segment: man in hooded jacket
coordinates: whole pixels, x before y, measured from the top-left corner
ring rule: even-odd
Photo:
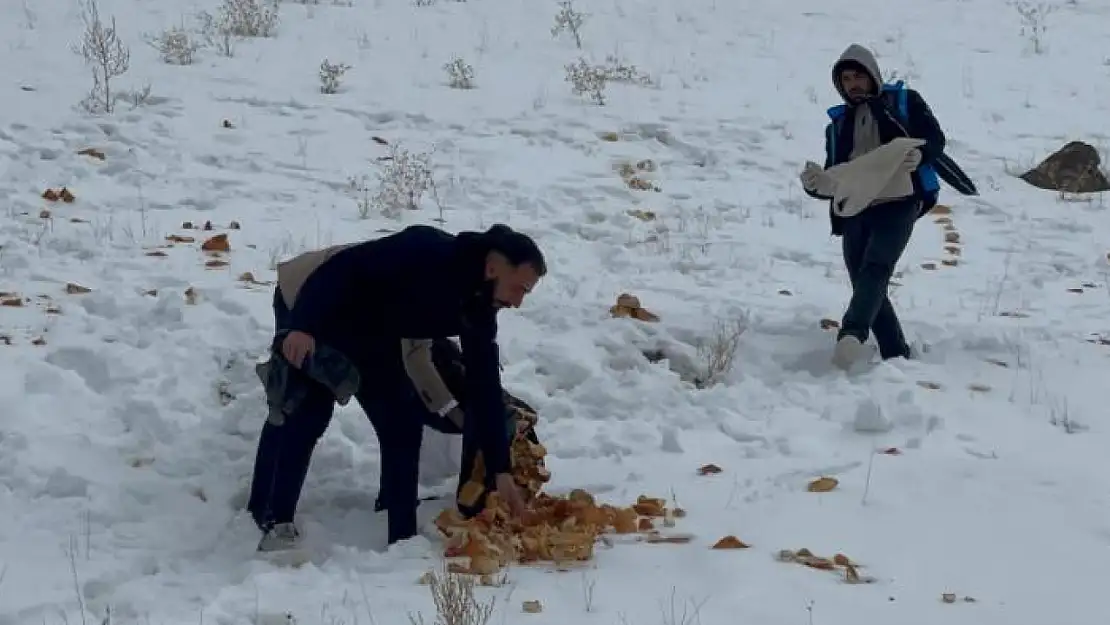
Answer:
[[[301,537],[293,518],[315,445],[330,423],[336,400],[344,403],[353,395],[372,422],[380,444],[382,473],[380,503],[387,511],[389,544],[415,536],[421,440],[431,401],[410,376],[404,354],[410,340],[459,336],[466,370],[467,418],[462,420],[463,436],[480,447],[497,492],[518,515],[524,504],[510,473],[510,455],[498,358],[496,313],[501,308],[518,307],[547,271],[543,254],[531,238],[499,223],[484,232],[450,233],[421,224],[378,239],[305,253],[279,265],[274,300],[276,330],[271,359],[260,372],[266,382],[271,416],[262,428],[247,507],[263,534],[259,551],[295,549]],[[435,406],[439,417],[457,416],[457,404]]]
[[[947,139],[928,105],[918,92],[898,84],[885,86],[874,53],[855,43],[848,47],[831,69],[834,86],[845,102],[829,110],[831,121],[826,130],[826,156],[824,168],[809,165],[800,177],[806,193],[817,199],[830,200],[831,233],[842,237],[842,252],[852,287],[852,296],[843,317],[833,358],[834,365],[846,369],[867,355],[864,343],[873,333],[883,359],[911,356],[910,348],[888,295],[888,287],[895,267],[910,240],[916,220],[937,203],[938,187],[933,166],[942,155]],[[837,195],[837,182],[825,170],[848,163],[902,137],[924,140],[918,147],[888,152],[902,161],[882,170],[894,174],[878,184],[858,185],[878,191],[859,213],[841,217],[832,199]],[[900,97],[905,110],[897,110]]]

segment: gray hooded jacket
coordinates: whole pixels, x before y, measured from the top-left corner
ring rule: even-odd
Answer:
[[[840,73],[849,66],[861,68],[871,77],[873,84],[872,97],[878,96],[883,83],[882,76],[878,63],[873,53],[862,45],[852,44],[842,54],[832,68],[832,76],[834,87],[848,105],[854,109],[853,148],[849,159],[854,159],[875,149],[881,145],[879,126],[873,115],[870,107],[858,105],[850,100],[841,87]],[[914,195],[914,188],[912,178],[909,172],[900,172],[891,179],[871,205],[902,199]]]

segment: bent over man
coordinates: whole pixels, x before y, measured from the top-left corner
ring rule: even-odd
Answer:
[[[353,395],[369,418],[380,442],[382,479],[378,502],[387,510],[389,544],[415,536],[420,444],[433,398],[421,397],[406,370],[403,340],[459,336],[466,370],[467,414],[462,426],[464,438],[477,442],[501,497],[519,514],[524,504],[509,472],[510,455],[498,361],[496,312],[503,307],[518,307],[547,271],[543,254],[532,239],[499,223],[486,231],[453,234],[428,226],[412,226],[383,238],[306,253],[279,265],[274,301],[276,331],[271,361],[260,370],[266,381],[270,413],[259,440],[248,509],[264,536],[258,550],[269,551],[294,547],[300,536],[293,519],[315,445],[330,423],[336,401],[346,403]],[[446,422],[458,406],[440,405],[435,409]]]
[[[463,353],[455,342],[447,337],[429,340],[406,340],[404,349],[406,369],[429,410],[427,426],[436,431],[429,442],[426,431],[424,445],[439,443],[438,448],[422,449],[421,479],[425,479],[424,471],[451,466],[447,471],[441,471],[440,481],[448,475],[457,475],[456,508],[465,517],[472,517],[486,508],[490,491],[496,489],[496,482],[486,471],[480,446],[465,436],[456,436],[465,430],[464,418],[469,406]],[[543,459],[524,452],[540,444],[535,428],[538,422],[537,410],[519,398],[504,390],[503,397],[505,427],[511,442],[511,469],[517,485],[521,487],[525,502],[530,501],[549,477]]]
[[[904,87],[901,82],[885,86],[874,54],[860,45],[849,46],[832,68],[833,84],[845,102],[828,110],[831,121],[826,128],[826,157],[823,169],[810,162],[800,177],[808,195],[829,201],[844,194],[843,184],[868,190],[863,204],[850,215],[835,201],[830,202],[831,233],[842,237],[842,252],[852,287],[852,296],[844,314],[833,358],[834,365],[846,369],[866,355],[864,344],[873,332],[882,358],[910,357],[910,349],[887,291],[895,267],[910,239],[916,220],[937,203],[939,187],[936,165],[942,156],[947,139],[927,103],[918,92]],[[888,149],[872,154],[897,138],[912,148]],[[855,169],[852,164],[865,155],[871,155]],[[836,178],[827,170],[843,168]],[[882,176],[877,180],[861,180],[866,176]],[[883,163],[884,157],[898,162]]]

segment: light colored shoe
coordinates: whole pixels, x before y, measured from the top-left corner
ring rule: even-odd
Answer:
[[[313,554],[305,545],[300,532],[293,523],[284,523],[275,526],[263,536],[258,545],[257,550],[258,557],[276,566],[290,568],[298,568],[313,560]]]
[[[257,550],[265,553],[294,550],[300,547],[301,540],[301,536],[300,532],[293,523],[282,523],[274,526],[263,536],[258,545]]]
[[[832,360],[833,365],[842,370],[847,371],[859,362],[869,359],[870,355],[870,350],[856,337],[851,335],[847,335],[839,339],[834,349]]]

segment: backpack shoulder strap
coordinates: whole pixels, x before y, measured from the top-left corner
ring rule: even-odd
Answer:
[[[902,123],[908,123],[908,92],[902,80],[882,86],[882,94],[888,107],[892,111],[896,113]]]
[[[834,164],[837,151],[837,139],[843,128],[847,107],[844,103],[827,108],[827,112],[830,122],[826,127],[826,133],[827,159],[830,164]]]
[[[826,113],[831,120],[835,121],[839,120],[843,118],[847,109],[847,104],[838,104],[827,109]]]

